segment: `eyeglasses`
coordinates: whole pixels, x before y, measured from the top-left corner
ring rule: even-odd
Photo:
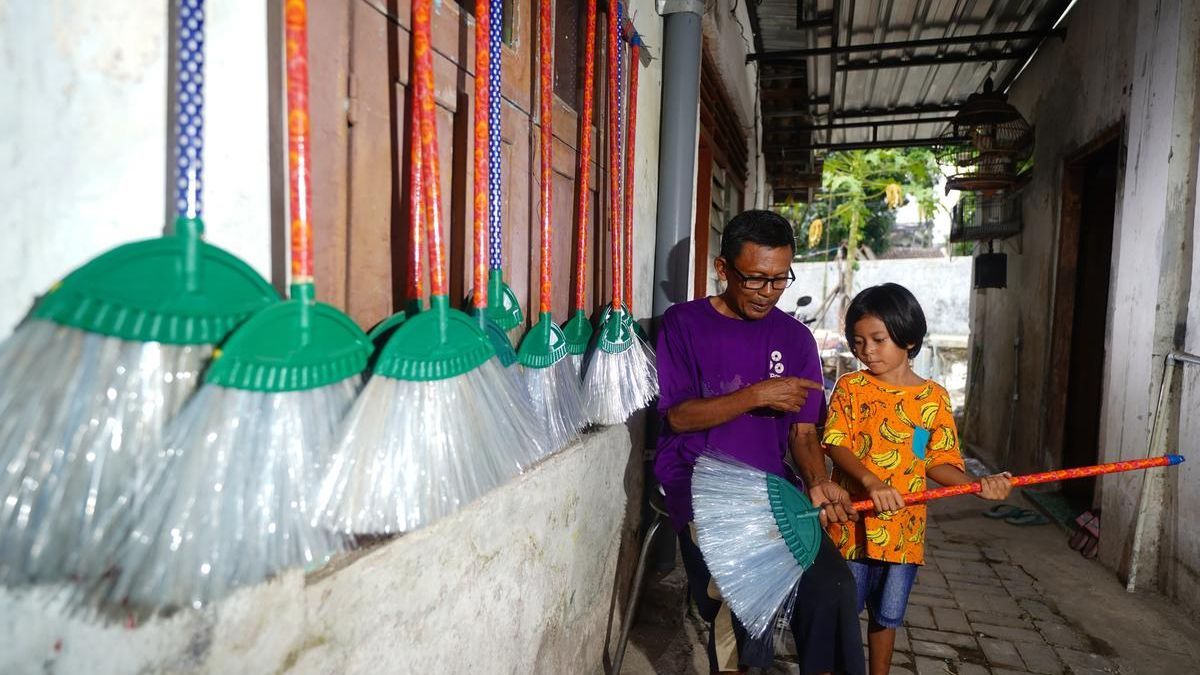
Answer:
[[[742,287],[748,290],[761,290],[769,283],[772,289],[777,290],[783,290],[789,287],[795,280],[795,276],[794,272],[790,267],[786,277],[775,277],[747,276],[741,272],[731,262],[726,261],[728,268],[732,271],[740,278]]]

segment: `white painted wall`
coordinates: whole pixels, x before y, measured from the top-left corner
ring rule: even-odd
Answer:
[[[0,150],[0,233],[7,242],[0,251],[0,337],[6,337],[38,295],[69,271],[115,245],[162,234],[166,220],[168,71],[172,63],[167,3],[160,0],[118,0],[96,3],[49,0],[42,2],[0,2]],[[207,4],[208,30],[206,89],[205,218],[209,241],[235,252],[266,277],[271,270],[267,13],[274,3],[210,0]]]
[[[456,514],[415,533],[366,550],[345,555],[306,577],[298,571],[243,591],[201,613],[187,611],[131,629],[119,623],[105,626],[70,618],[47,606],[46,595],[0,593],[0,633],[6,638],[0,653],[0,673],[15,675],[174,673],[272,673],[294,675],[401,673],[599,673],[625,509],[625,476],[630,456],[629,431],[621,425],[592,434]]]
[[[912,291],[925,313],[930,334],[966,336],[969,332],[969,305],[973,265],[973,258],[962,256],[953,258],[941,258],[859,261],[854,277],[854,293],[869,287],[888,282],[898,283]],[[812,316],[841,280],[841,264],[836,262],[820,263],[793,263],[796,281],[781,297],[778,307],[789,314],[795,311],[797,299],[805,295],[812,296],[812,303],[801,310],[807,316]],[[840,305],[835,303],[821,321],[812,327],[841,332],[843,321]]]

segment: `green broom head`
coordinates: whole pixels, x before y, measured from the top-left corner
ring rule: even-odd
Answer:
[[[567,356],[568,352],[567,340],[563,331],[553,320],[549,312],[543,312],[540,317],[538,323],[533,326],[522,340],[518,352],[518,359],[521,365],[530,368],[548,368]]]
[[[640,323],[634,320],[633,315],[627,306],[622,305],[621,311],[628,326],[629,325],[634,334],[645,342],[649,342],[649,337]],[[600,323],[603,325],[612,311],[611,305],[606,305],[602,311],[600,317]]]
[[[121,245],[84,264],[51,289],[34,310],[33,316],[77,329],[131,341],[184,345],[220,343],[243,320],[279,300],[278,294],[256,271],[229,253],[202,240],[203,224],[199,218],[177,218],[173,235]]]
[[[276,304],[254,315],[231,335],[216,355],[205,377],[205,382],[238,389],[262,392],[283,392],[314,389],[339,382],[362,372],[372,351],[371,339],[348,316],[328,304],[316,302],[314,285],[310,282],[292,285],[290,300]]]
[[[598,348],[606,353],[615,354],[623,353],[633,345],[633,334],[629,325],[624,318],[625,312],[618,310],[614,312],[610,310],[602,315],[602,321],[597,343]]]
[[[506,368],[517,362],[518,358],[516,350],[513,346],[507,332],[491,319],[487,307],[481,310],[470,306],[467,311],[478,323],[480,328],[484,332],[491,343],[497,357],[502,365]]]
[[[576,309],[571,319],[561,328],[567,343],[568,353],[575,356],[580,356],[584,354],[592,337],[594,330],[583,309]]]
[[[502,269],[492,268],[489,272],[489,279],[487,316],[504,331],[510,331],[522,324],[524,319],[517,296],[509,286],[504,282]]]
[[[816,558],[823,534],[818,518],[813,517],[815,510],[809,499],[787,480],[773,474],[767,474],[766,479],[770,506],[777,526],[783,540],[802,569],[808,569]]]
[[[422,382],[447,379],[470,372],[495,356],[495,349],[485,333],[479,326],[479,322],[461,311],[450,308],[448,297],[443,295],[432,296],[430,310],[406,317],[388,340],[380,353],[374,370],[376,374],[401,380]]]

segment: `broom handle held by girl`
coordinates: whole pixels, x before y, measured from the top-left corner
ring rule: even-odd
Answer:
[[[1176,465],[1184,461],[1184,456],[1173,454],[1158,457],[1109,463],[1104,464],[1036,473],[1012,477],[1009,483],[1014,487],[1096,476],[1106,474]],[[983,482],[973,482],[903,495],[904,505],[918,504],[937,499],[981,492],[984,488]],[[856,511],[874,511],[874,504],[871,499],[854,501],[852,505]],[[802,515],[818,515],[820,509],[814,509]]]

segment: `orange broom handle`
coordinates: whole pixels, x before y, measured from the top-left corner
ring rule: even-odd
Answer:
[[[585,65],[582,110],[580,129],[580,143],[579,166],[577,174],[577,211],[578,215],[576,241],[576,255],[577,263],[574,282],[575,309],[580,310],[584,309],[586,289],[587,229],[589,220],[590,174],[592,146],[592,133],[595,80],[595,56],[597,17],[597,0],[588,0],[584,52]]]
[[[307,9],[305,0],[287,0],[285,7],[286,71],[288,119],[289,180],[290,193],[289,198],[291,221],[291,271],[293,284],[306,284],[313,282],[313,244],[311,218],[312,199],[310,188],[310,122],[308,108],[308,85]]]
[[[608,79],[607,96],[608,100],[609,188],[610,253],[612,266],[611,285],[611,306],[614,311],[619,309],[621,300],[620,263],[620,188],[618,178],[621,168],[619,152],[619,119],[620,96],[618,80],[619,56],[619,3],[610,0],[608,11],[608,32],[607,39]]]
[[[448,292],[446,286],[445,261],[440,219],[441,215],[438,148],[433,80],[433,64],[431,44],[432,21],[431,12],[432,0],[413,0],[413,51],[417,72],[416,83],[422,152],[422,167],[424,184],[425,223],[429,239],[430,276],[431,296],[446,296]]]
[[[423,248],[423,229],[424,189],[422,141],[416,94],[417,88],[414,77],[410,85],[410,97],[412,104],[412,115],[410,121],[410,151],[412,163],[410,168],[409,187],[410,229],[409,274],[407,292],[409,300],[420,302],[424,295],[422,268]]]
[[[539,101],[540,123],[540,200],[539,209],[540,231],[540,313],[551,312],[552,255],[551,222],[552,175],[553,111],[553,29],[551,0],[541,0],[539,6]]]
[[[473,304],[476,309],[482,310],[488,307],[488,241],[489,195],[488,120],[490,60],[489,53],[489,24],[490,0],[476,0],[476,5],[474,105],[474,178],[473,185],[474,191]]]
[[[633,307],[633,209],[635,158],[635,145],[637,109],[639,42],[636,34],[628,23],[630,44],[629,61],[629,83],[627,107],[626,148],[625,146],[626,178],[624,184],[625,195],[624,200],[624,278],[625,306],[632,316]]]
[[[1014,486],[1021,486],[1095,476],[1105,474],[1146,469],[1180,464],[1184,459],[1181,455],[1169,455],[1158,457],[1117,462],[1037,473],[1013,477],[1010,482]],[[981,482],[965,484],[912,493],[903,496],[905,504],[917,504],[936,499],[980,492],[982,488]],[[852,506],[857,511],[873,511],[873,501],[868,499],[853,502]]]

